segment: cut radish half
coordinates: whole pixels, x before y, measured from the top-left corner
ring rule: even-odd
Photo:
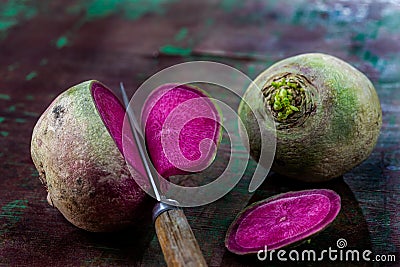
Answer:
[[[163,177],[167,178],[173,175],[184,174],[194,172],[198,172],[209,166],[214,159],[221,136],[220,122],[221,116],[218,109],[205,92],[196,87],[188,85],[166,84],[156,89],[147,99],[144,105],[142,113],[142,121],[144,125],[147,146],[151,158],[156,168]]]

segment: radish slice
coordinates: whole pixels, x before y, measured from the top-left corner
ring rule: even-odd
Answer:
[[[242,211],[231,225],[226,236],[225,246],[232,252],[238,254],[243,254],[256,253],[267,246],[268,251],[278,249],[305,239],[327,227],[336,217],[340,210],[340,196],[333,191],[324,189],[318,189],[316,190],[308,190],[284,193],[253,204]]]

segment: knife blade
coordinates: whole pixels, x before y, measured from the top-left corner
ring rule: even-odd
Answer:
[[[121,81],[120,87],[131,131],[138,149],[139,154],[149,181],[155,196],[158,202],[153,210],[153,221],[155,225],[157,236],[163,252],[165,260],[168,266],[207,266],[206,262],[197,241],[182,209],[162,202],[166,198],[160,190],[158,176],[155,175],[156,171],[150,162],[150,159],[145,149],[145,141],[144,136],[141,132],[140,126],[133,111],[130,107],[129,102],[123,83]],[[172,201],[168,199],[170,203]]]
[[[144,139],[140,137],[144,135],[139,132],[141,130],[139,124],[135,116],[133,110],[129,106],[129,101],[123,84],[121,81],[120,86],[127,117],[128,117],[130,129],[134,137],[134,140],[137,146],[140,157],[149,181],[152,188],[157,201],[161,201],[161,196],[159,186],[159,182],[158,177],[154,176],[155,171],[149,163],[149,160],[145,151]]]

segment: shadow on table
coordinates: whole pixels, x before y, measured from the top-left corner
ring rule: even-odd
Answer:
[[[119,232],[109,233],[91,233],[78,228],[67,222],[63,216],[53,208],[47,207],[47,203],[45,204],[49,214],[47,218],[43,218],[43,216],[33,216],[30,218],[21,218],[18,224],[8,226],[7,232],[0,233],[0,266],[119,266],[134,266],[139,265],[142,259],[144,252],[154,238],[155,234],[154,227],[151,221],[151,209],[154,203],[149,203],[149,209],[143,212],[143,219],[136,225]],[[33,204],[31,208],[31,213],[42,210],[42,206]]]
[[[139,265],[143,256],[144,252],[148,247],[155,234],[154,227],[151,220],[152,208],[154,205],[154,201],[149,200],[147,205],[148,210],[144,211],[141,219],[137,224],[117,232],[103,233],[93,233],[78,229],[74,233],[75,238],[74,242],[78,242],[77,238],[79,238],[79,250],[86,249],[86,255],[84,258],[80,254],[81,262],[81,266],[95,266],[99,265],[104,266],[118,265],[127,266],[125,265],[134,266]]]
[[[328,182],[315,184],[302,183],[282,176],[275,173],[272,173],[255,193],[248,204],[262,200],[271,196],[285,192],[292,191],[321,188],[333,190],[339,194],[341,198],[341,210],[334,222],[327,228],[312,238],[310,242],[305,242],[296,247],[286,248],[286,252],[285,257],[288,258],[288,254],[292,249],[296,249],[299,253],[301,258],[301,252],[305,250],[315,250],[318,258],[318,253],[325,249],[338,249],[336,240],[343,239],[347,240],[347,247],[343,248],[343,259],[345,259],[345,250],[358,250],[360,253],[360,261],[330,261],[326,253],[323,261],[308,261],[298,262],[289,260],[285,262],[278,260],[275,252],[272,263],[268,258],[264,261],[258,260],[257,255],[253,255],[239,256],[227,251],[224,255],[221,266],[319,266],[368,266],[373,265],[361,260],[363,250],[372,250],[369,233],[366,221],[355,197],[348,185],[344,182],[343,177],[338,178]]]

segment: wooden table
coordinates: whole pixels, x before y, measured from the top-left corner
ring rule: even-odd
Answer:
[[[304,184],[291,181],[271,172],[263,185],[252,195],[245,190],[256,165],[251,159],[242,180],[236,188],[223,198],[209,205],[185,210],[209,266],[265,266],[268,262],[259,262],[256,257],[239,257],[228,252],[224,247],[225,232],[237,213],[249,203],[283,192],[308,188],[330,188],[341,194],[343,206],[342,212],[331,226],[300,248],[304,249],[336,247],[338,238],[346,238],[349,248],[371,250],[375,254],[395,255],[400,265],[400,149],[399,141],[400,133],[400,5],[385,1],[284,1],[252,1],[230,0],[188,1],[164,0],[132,0],[112,1],[84,0],[78,1],[1,1],[0,6],[0,158],[1,166],[0,193],[0,266],[161,266],[165,264],[152,224],[112,234],[88,233],[69,224],[58,211],[47,204],[46,193],[30,158],[30,139],[32,130],[38,118],[55,96],[71,86],[88,79],[98,79],[118,92],[118,83],[123,80],[131,96],[140,84],[156,72],[174,64],[196,60],[209,60],[224,63],[239,69],[252,78],[279,59],[300,53],[317,51],[334,55],[346,60],[364,72],[375,84],[383,109],[383,128],[377,145],[368,160],[336,180],[325,184]],[[332,265],[353,266],[381,265],[377,262],[325,262],[323,266]],[[320,266],[321,262],[286,262],[287,266]],[[230,152],[222,149],[218,157],[223,160]],[[229,98],[225,100],[234,106],[238,104],[238,100]],[[285,265],[284,262],[274,262],[275,266]],[[217,164],[213,172],[220,171]],[[387,262],[382,265],[397,266]]]

